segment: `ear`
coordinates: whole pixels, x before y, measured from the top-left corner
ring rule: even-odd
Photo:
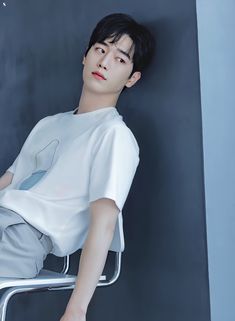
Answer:
[[[82,63],[84,66],[85,60],[85,56],[83,56],[83,60]]]
[[[127,84],[126,82],[125,86],[130,88],[131,87],[141,78],[141,72],[137,71],[130,77],[132,78],[128,79]]]

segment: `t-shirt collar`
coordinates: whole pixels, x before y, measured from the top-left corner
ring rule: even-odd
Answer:
[[[73,110],[71,111],[72,115],[74,115],[76,117],[84,117],[91,116],[102,113],[106,111],[112,110],[116,110],[116,107],[112,106],[107,106],[109,107],[105,107],[99,108],[95,110],[83,113],[77,114],[74,113],[77,111],[78,107],[77,107]]]

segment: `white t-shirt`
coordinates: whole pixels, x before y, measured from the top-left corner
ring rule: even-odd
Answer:
[[[83,247],[87,235],[90,218],[89,206],[90,202],[104,197],[113,199],[120,211],[118,216],[119,224],[123,229],[122,220],[122,210],[130,189],[139,161],[139,147],[133,133],[125,123],[115,107],[111,106],[80,114],[74,114],[74,110],[44,117],[32,129],[15,160],[8,170],[14,174],[11,184],[0,191],[0,206],[6,207],[20,214],[26,221],[51,238],[53,245],[52,253],[57,256],[64,256],[70,254]],[[120,247],[120,234],[124,245],[123,231],[118,231],[117,222],[110,250],[123,251]]]

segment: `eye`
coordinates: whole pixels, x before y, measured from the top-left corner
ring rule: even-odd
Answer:
[[[100,47],[96,47],[95,49],[100,49],[104,51],[104,49]]]
[[[126,64],[125,60],[119,57],[117,58],[121,60],[119,61],[123,64]],[[95,47],[95,50],[101,49],[102,52],[102,49],[104,54],[105,52],[105,50],[103,48],[99,47]]]
[[[121,63],[125,64],[126,62],[121,58],[119,58]]]

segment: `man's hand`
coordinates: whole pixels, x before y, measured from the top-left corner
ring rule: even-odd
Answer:
[[[82,312],[69,310],[66,309],[66,310],[64,314],[60,320],[61,321],[86,321],[86,314]]]

